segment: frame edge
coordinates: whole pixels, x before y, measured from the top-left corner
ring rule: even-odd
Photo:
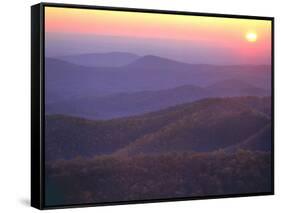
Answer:
[[[39,209],[43,209],[42,194],[42,160],[41,149],[42,151],[41,142],[41,111],[40,113],[41,105],[41,97],[42,99],[41,90],[41,55],[42,45],[41,38],[42,26],[41,22],[42,12],[41,13],[42,4],[38,4],[31,6],[31,206]]]

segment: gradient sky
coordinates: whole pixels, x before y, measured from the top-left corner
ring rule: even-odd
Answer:
[[[126,12],[67,8],[45,7],[46,56],[56,56],[89,53],[122,51],[135,53],[141,55],[152,54],[192,63],[231,64],[270,64],[271,56],[271,22],[266,20],[241,19],[178,15]],[[246,34],[250,32],[257,34],[257,42],[249,42],[246,38]]]

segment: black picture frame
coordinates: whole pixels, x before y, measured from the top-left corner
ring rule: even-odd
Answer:
[[[274,195],[274,17],[253,16],[245,15],[239,15],[208,13],[191,12],[148,9],[127,8],[119,7],[92,6],[84,5],[64,4],[52,3],[42,3],[31,6],[31,10],[31,206],[40,209],[68,208],[73,207],[84,207],[109,205],[132,204],[158,202],[177,201],[220,198],[241,197],[268,195]],[[45,157],[44,148],[45,108],[44,102],[45,90],[45,80],[44,76],[45,58],[45,37],[44,14],[44,7],[55,7],[70,8],[91,9],[100,10],[119,11],[140,12],[149,13],[170,14],[215,17],[252,19],[259,20],[266,20],[271,21],[271,96],[272,126],[271,130],[272,135],[271,148],[272,146],[271,159],[271,172],[272,170],[271,179],[271,191],[267,192],[242,194],[233,194],[210,196],[190,197],[144,200],[122,201],[118,202],[92,203],[79,204],[56,206],[46,206],[44,201],[45,189],[45,170],[44,161]]]

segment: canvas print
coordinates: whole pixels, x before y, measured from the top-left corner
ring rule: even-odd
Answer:
[[[170,14],[57,7],[47,6],[45,12],[45,131],[44,137],[45,167],[45,206],[54,206],[78,204],[121,202],[214,196],[249,195],[257,193],[268,193],[272,191],[272,104],[271,20],[191,15]]]

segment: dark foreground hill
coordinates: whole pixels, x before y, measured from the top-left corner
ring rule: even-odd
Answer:
[[[192,197],[205,196],[231,195],[255,193],[268,193],[272,191],[271,172],[271,153],[247,151],[241,150],[231,154],[220,151],[209,153],[173,153],[157,155],[141,155],[130,157],[103,156],[90,159],[78,158],[72,160],[47,163],[46,168],[46,204],[58,205],[94,203],[139,200]]]
[[[227,148],[225,151],[229,151],[232,152],[236,151],[240,149],[262,150],[267,151],[271,151],[272,147],[272,145],[270,142],[270,140],[272,136],[272,128],[271,124],[269,124],[263,128],[255,134],[250,137],[244,141],[240,143],[233,146]]]
[[[78,156],[87,157],[104,154],[113,154],[121,156],[134,155],[153,153],[164,153],[174,151],[202,151],[207,152],[225,148],[239,144],[244,141],[252,140],[246,148],[252,150],[264,150],[255,145],[255,135],[271,122],[270,117],[270,98],[248,97],[243,97],[239,98],[220,98],[206,99],[188,104],[184,104],[159,111],[138,116],[132,117],[100,121],[92,121],[73,117],[61,116],[46,116],[46,160],[68,159],[72,159]],[[270,143],[271,139],[270,136],[258,143]]]

